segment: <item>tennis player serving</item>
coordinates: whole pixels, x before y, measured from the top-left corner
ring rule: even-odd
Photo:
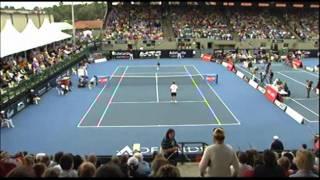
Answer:
[[[177,103],[177,100],[176,99],[178,86],[176,85],[174,81],[173,81],[170,87],[171,95],[171,99],[172,97],[171,102],[173,102]]]

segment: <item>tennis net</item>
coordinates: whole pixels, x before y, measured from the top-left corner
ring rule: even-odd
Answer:
[[[121,84],[131,84],[138,85],[159,84],[172,84],[172,82],[174,82],[178,84],[191,84],[194,82],[193,81],[197,83],[213,83],[218,84],[218,74],[189,74],[169,75],[161,75],[155,74],[153,75],[127,75],[121,76],[117,75],[109,76],[98,76],[99,79],[107,79],[106,83],[107,82],[112,84],[117,83],[121,80]]]

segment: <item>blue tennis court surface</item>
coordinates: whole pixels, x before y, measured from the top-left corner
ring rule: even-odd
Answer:
[[[319,112],[318,96],[313,94],[310,100],[305,100],[304,87],[298,81],[304,84],[304,78],[300,79],[302,73],[305,77],[316,80],[318,75],[287,69],[280,71],[274,75],[284,78],[283,74],[296,80],[286,79],[290,89],[297,89],[297,93],[292,90],[292,99],[302,104],[294,103],[301,112],[305,111],[305,116],[310,120],[304,125],[299,124],[266,99],[264,95],[251,87],[247,83],[228,71],[221,65],[196,59],[173,60],[169,59],[160,59],[161,66],[158,71],[155,66],[158,61],[149,59],[132,61],[122,60],[90,65],[88,71],[90,77],[94,75],[103,76],[110,76],[108,83],[99,85],[92,90],[74,87],[71,93],[60,97],[54,88],[43,96],[39,105],[30,106],[14,117],[15,129],[1,129],[1,149],[11,152],[23,151],[53,153],[61,150],[78,154],[85,154],[94,153],[100,155],[110,155],[115,154],[125,146],[140,143],[142,147],[159,147],[164,134],[168,128],[173,127],[176,131],[176,140],[181,141],[202,141],[210,144],[212,141],[211,134],[213,127],[223,127],[226,131],[226,142],[235,148],[246,149],[252,147],[262,150],[270,146],[273,136],[278,135],[285,143],[285,149],[293,149],[305,143],[311,146],[313,135],[318,132],[319,125],[317,119]],[[171,103],[169,87],[173,80],[179,85],[177,103]],[[218,74],[218,84],[208,82],[204,76],[208,74]],[[72,76],[73,84],[77,84],[77,77]],[[243,69],[244,74],[247,69]],[[306,138],[311,140],[306,142]]]

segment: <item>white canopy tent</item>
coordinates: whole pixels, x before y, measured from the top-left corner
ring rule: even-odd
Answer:
[[[61,29],[58,27],[52,24],[50,24],[48,19],[46,18],[43,23],[40,29],[39,30],[41,36],[43,36],[44,37],[40,38],[44,40],[40,43],[45,43],[44,45],[59,41],[66,39],[71,37],[71,35],[61,32]]]
[[[60,30],[68,30],[73,29],[73,26],[65,22],[56,22],[49,24],[52,25],[54,27],[58,28]]]
[[[23,43],[21,43],[22,35],[16,30],[12,24],[10,19],[7,19],[5,25],[4,29],[0,32],[0,37],[1,41],[0,48],[1,46],[0,56],[1,58],[9,55],[23,51]]]
[[[1,57],[3,57],[20,52],[47,45],[48,44],[70,38],[71,35],[61,32],[61,29],[56,25],[50,24],[48,19],[46,18],[43,23],[40,29],[36,28],[34,24],[30,18],[25,28],[22,33],[19,33],[13,26],[9,19],[7,20],[6,25],[1,33]]]

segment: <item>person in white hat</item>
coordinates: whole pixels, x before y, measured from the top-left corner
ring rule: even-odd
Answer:
[[[7,118],[5,113],[6,112],[2,110],[0,113],[0,117],[1,127],[4,127],[5,126],[9,128],[13,128],[15,127],[13,123],[12,119]]]
[[[280,141],[279,137],[275,135],[274,137],[273,135],[273,141],[271,145],[270,150],[271,150],[281,153],[284,149],[283,143]]]

